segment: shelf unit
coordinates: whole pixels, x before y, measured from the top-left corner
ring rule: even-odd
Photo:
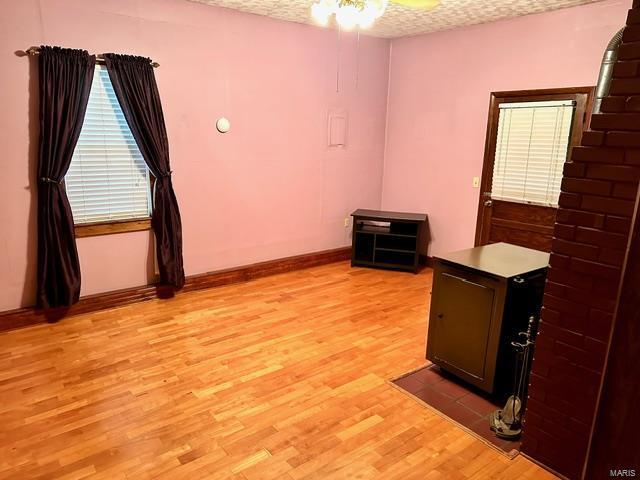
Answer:
[[[422,243],[427,216],[422,214],[368,210],[359,209],[352,213],[353,221],[352,256],[351,266],[375,267],[415,272],[419,270],[419,256]]]

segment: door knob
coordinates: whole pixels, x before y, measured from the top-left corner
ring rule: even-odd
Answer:
[[[484,202],[484,206],[487,207],[491,207],[493,204],[492,200],[487,200]]]

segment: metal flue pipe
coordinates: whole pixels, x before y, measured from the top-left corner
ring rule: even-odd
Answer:
[[[618,49],[621,43],[624,30],[623,26],[612,38],[608,44],[604,53],[598,78],[598,82],[596,88],[595,97],[593,107],[593,113],[600,113],[601,104],[603,99],[608,95],[612,76],[613,68],[617,59]]]

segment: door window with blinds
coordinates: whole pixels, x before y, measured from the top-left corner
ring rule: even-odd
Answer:
[[[151,215],[150,173],[128,126],[105,67],[98,65],[96,67],[83,126],[65,180],[66,191],[69,199],[76,225],[117,221],[144,219]]]
[[[575,109],[575,102],[571,100],[561,101],[535,101],[500,104],[491,193],[491,199],[557,207],[564,164],[567,158]]]

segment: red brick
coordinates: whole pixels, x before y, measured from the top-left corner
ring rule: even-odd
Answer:
[[[636,148],[640,147],[640,133],[632,132],[607,132],[605,139],[605,144],[609,146],[618,147],[631,147]]]
[[[589,336],[601,340],[608,340],[612,325],[612,314],[610,313],[594,309],[590,309],[588,320],[585,325],[585,333]]]
[[[592,131],[590,130],[583,133],[581,141],[581,145],[588,146],[601,146],[604,142],[604,133],[600,131]]]
[[[534,353],[541,358],[545,365],[550,366],[554,370],[558,370],[567,374],[572,373],[567,371],[568,368],[574,368],[571,366],[566,364],[554,356],[548,354],[553,352],[554,339],[549,336],[544,336],[538,339],[541,347],[541,350],[536,349]],[[543,321],[540,324],[540,328],[547,322]],[[539,375],[542,375],[538,372]]]
[[[611,183],[606,181],[587,179],[564,178],[562,182],[562,192],[584,193],[588,193],[596,195],[608,195],[611,190]]]
[[[640,24],[640,9],[634,9],[636,8],[629,10],[627,18],[627,25],[633,25]]]
[[[624,233],[622,234],[628,235],[630,228],[630,217],[621,217],[609,215],[606,218],[604,225],[604,229],[611,232]]]
[[[560,207],[567,208],[576,208],[580,207],[581,203],[581,195],[573,193],[562,192],[559,197],[558,204]]]
[[[547,280],[572,286],[578,288],[583,288],[586,290],[590,290],[593,285],[594,279],[587,275],[582,275],[571,271],[565,268],[550,268],[547,276]],[[553,308],[552,306],[545,303],[545,307]]]
[[[566,419],[566,417],[563,412],[557,410],[552,407],[549,407],[548,404],[540,404],[539,408],[538,410],[542,413],[543,418],[551,420],[555,423],[562,425]],[[531,379],[532,388],[535,388],[538,384],[544,388],[549,389],[554,386],[544,377],[540,376],[533,372]],[[531,399],[531,404],[538,401],[535,399]]]
[[[556,268],[569,268],[569,263],[570,257],[560,254],[556,252],[552,252],[550,256],[549,265]]]
[[[553,347],[554,339],[550,336],[545,336],[541,339],[541,343],[543,343],[546,345],[545,350],[545,355],[541,355],[543,363],[547,366],[550,367],[549,370],[557,370],[564,374],[569,375],[574,372],[574,366],[566,364],[559,359],[553,356],[548,356],[547,353],[553,352]],[[542,329],[542,325],[546,323],[544,320],[540,324]],[[537,373],[542,376],[540,372]],[[546,377],[549,375],[543,375]]]
[[[591,291],[595,295],[601,295],[609,299],[616,299],[618,290],[617,284],[614,282],[603,282],[595,281]],[[611,311],[614,308],[607,308],[602,310]]]
[[[579,242],[603,247],[618,248],[625,248],[627,244],[627,236],[621,234],[613,233],[601,230],[582,227],[577,227],[575,233],[575,240]]]
[[[541,313],[541,321],[551,323],[555,325],[562,325],[562,315],[558,312],[549,308],[548,306],[543,306]]]
[[[640,42],[626,42],[621,44],[618,50],[618,60],[632,60],[640,58]]]
[[[596,130],[612,130],[635,131],[640,130],[640,114],[634,113],[601,113],[592,115],[591,119],[590,128]],[[640,84],[640,79],[637,80]]]
[[[605,295],[601,293],[595,295],[594,290],[587,292],[583,290],[567,288],[566,298],[571,301],[583,303],[591,309],[608,310],[615,308],[616,295],[609,294]],[[572,327],[567,322],[566,326],[582,332],[584,329],[584,325],[582,324],[577,327]]]
[[[602,375],[602,368],[594,369],[589,369],[583,366],[577,365],[575,371],[575,376],[579,376],[589,380],[589,383],[594,386],[596,391],[599,387],[600,382]],[[600,341],[599,339],[595,339],[596,340]],[[594,340],[592,337],[591,340]]]
[[[623,265],[625,256],[625,250],[614,249],[610,248],[602,248],[597,259],[602,262],[610,265],[617,266],[621,267]]]
[[[548,376],[554,370],[559,368],[566,363],[563,359],[557,358],[554,352],[556,340],[550,336],[542,335],[537,340],[533,359],[535,364],[539,359],[546,364],[551,364],[553,366],[548,373]],[[537,375],[540,372],[534,371]],[[552,364],[555,362],[557,365]]]
[[[559,322],[556,322],[562,327],[575,332],[583,333],[585,325],[587,314],[580,314],[564,312]],[[579,301],[582,303],[582,300]]]
[[[640,41],[640,26],[627,26],[624,31],[622,38],[623,42],[635,42]],[[626,62],[618,62],[621,63],[628,63]]]
[[[554,230],[554,237],[561,238],[566,240],[570,240],[574,238],[575,229],[575,225],[568,225],[556,223]]]
[[[613,323],[613,312],[601,311],[593,309],[589,311],[588,317],[589,321],[595,321],[604,323],[609,325],[609,328],[611,328]],[[598,338],[597,336],[593,338]],[[590,336],[594,337],[591,334]],[[609,331],[606,333],[610,333]]]
[[[542,417],[533,412],[531,413],[527,412],[527,415],[523,419],[523,423],[531,428],[539,428],[542,424]],[[536,396],[536,398],[542,402],[544,402],[544,397]],[[532,395],[533,391],[529,390]]]
[[[602,112],[608,113],[625,112],[626,110],[626,103],[627,97],[623,96],[610,96],[604,98],[601,103],[600,110]],[[600,117],[596,114],[591,117]],[[598,128],[593,126],[593,122],[591,126],[593,128]]]
[[[564,285],[550,281],[547,281],[545,285],[545,292],[556,297],[560,297],[561,298],[566,296],[566,288]],[[564,257],[567,261],[568,264],[568,257]]]
[[[559,356],[568,359],[570,362],[579,364],[593,366],[594,362],[593,360],[585,350],[581,349],[560,341],[556,341],[554,347],[554,352]],[[566,383],[566,382],[569,377],[564,377],[562,382],[558,382],[559,386]]]
[[[630,216],[633,214],[635,203],[631,201],[627,200],[610,197],[601,197],[588,195],[584,195],[582,199],[582,208],[589,211],[607,213],[624,216]]]
[[[579,365],[592,369],[602,368],[604,361],[604,355],[600,355],[581,349],[574,347],[558,340],[556,352],[561,352],[572,361]],[[591,403],[595,403],[595,399],[596,395],[594,390],[598,388],[598,384],[592,386],[591,395],[587,395],[590,383],[588,379],[577,377],[567,377],[563,383],[568,383],[573,380],[575,384],[580,385],[581,398],[585,403],[584,405]],[[565,393],[570,394],[575,392],[575,389],[570,389]]]
[[[619,279],[621,273],[620,268],[600,263],[577,258],[571,258],[571,268],[574,273],[592,275],[596,277],[601,277],[602,279],[617,280]]]
[[[536,343],[536,348],[534,354],[535,355],[534,360],[537,358],[544,358],[546,362],[550,363],[554,361],[558,364],[558,360],[553,355],[553,349],[555,341],[552,337],[541,336]]]
[[[568,427],[573,431],[577,433],[582,436],[588,436],[590,433],[590,423],[588,424],[582,421],[569,417],[568,420]]]
[[[631,97],[626,97],[625,106],[625,111],[630,112],[636,112],[640,111],[640,96],[629,96]],[[620,98],[624,98],[622,97],[617,97]]]
[[[583,177],[585,173],[586,169],[585,163],[579,162],[568,161],[564,163],[563,176],[566,177]]]
[[[638,71],[639,62],[633,61],[619,61],[614,65],[613,74],[613,78],[622,78],[635,77]]]
[[[572,151],[572,162],[580,161],[585,162],[610,163],[622,163],[624,160],[625,151],[622,149],[615,149],[603,147],[585,147],[581,146],[579,147],[574,147]]]
[[[631,78],[613,78],[611,81],[609,93],[611,95],[631,95],[640,94],[640,80],[636,77]]]
[[[603,228],[605,219],[604,215],[590,212],[585,212],[578,210],[560,208],[557,213],[556,221],[561,223],[578,225],[597,228]]]
[[[578,243],[574,241],[569,241],[555,238],[552,243],[552,251],[569,256],[587,259],[597,259],[598,253],[598,247],[591,245]]]
[[[640,168],[627,165],[614,165],[592,164],[588,166],[586,176],[591,178],[618,181],[637,182],[640,178]]]
[[[615,303],[616,297],[608,292],[604,293],[604,290],[600,288],[597,295],[594,293],[596,284],[601,283],[596,281],[591,289],[587,291],[586,289],[580,288],[565,287],[565,296],[568,300],[580,303],[583,303],[591,309],[593,308],[605,311],[612,309]],[[565,321],[563,320],[562,325],[566,328],[576,331],[582,332],[584,329],[584,318],[583,316],[577,326],[570,320]]]
[[[625,154],[625,158],[624,159],[626,164],[636,165],[640,165],[640,149],[628,149]]]
[[[605,342],[588,337],[584,338],[584,347],[587,352],[600,356],[604,359],[605,353],[606,355],[607,345]]]
[[[536,371],[536,374],[542,377],[547,377],[552,367],[551,363],[547,361],[544,357],[538,357],[537,361],[538,363]],[[529,395],[536,394],[536,397],[540,400],[544,400],[544,396],[545,396],[543,387],[538,389],[534,389],[534,391],[529,390]]]
[[[521,449],[523,453],[525,453],[532,457],[539,458],[538,449],[538,441],[534,436],[537,432],[541,432],[543,429],[533,426],[528,430],[528,434],[523,437]],[[527,415],[523,419],[523,424],[527,425],[526,424],[528,416],[535,415],[535,412],[531,412],[530,410],[527,410]]]
[[[597,394],[601,375],[595,372],[595,379],[594,375],[590,375],[582,372],[593,372],[593,370],[584,368],[576,368],[576,372],[571,376],[566,379],[567,393],[570,395],[578,391],[594,400]],[[605,356],[598,352],[593,354],[601,359]],[[586,353],[590,353],[588,349]]]
[[[570,406],[568,401],[564,399],[558,399],[560,400],[557,404],[552,406],[548,404],[540,405],[538,410],[543,414],[543,418],[552,419],[559,424],[563,423],[565,419],[565,414]],[[535,376],[530,380],[533,385],[540,384],[548,390],[555,387],[557,382],[553,382],[549,379],[538,375],[534,373]],[[555,342],[553,344],[555,348]]]
[[[571,395],[562,397],[558,397],[551,391],[549,395],[550,404],[557,408],[558,410],[562,409],[567,415],[576,418],[586,418],[590,420],[593,412],[594,403],[593,399],[589,399],[586,397]],[[560,385],[564,382],[560,381]]]
[[[635,199],[637,195],[638,185],[634,183],[615,183],[612,193],[614,197],[629,199]]]
[[[588,312],[588,308],[584,304],[580,303],[573,302],[563,298],[553,296],[545,292],[544,297],[544,303],[550,307],[562,313],[563,312],[570,313],[578,315],[586,315]]]
[[[534,458],[538,461],[555,471],[560,472],[567,478],[577,478],[580,476],[586,449],[575,451],[578,448],[575,443],[560,440],[548,433],[548,431],[554,432],[558,428],[540,428],[536,429],[530,428],[523,437],[522,452]],[[535,405],[530,409],[535,410]],[[542,418],[546,418],[543,414]]]

